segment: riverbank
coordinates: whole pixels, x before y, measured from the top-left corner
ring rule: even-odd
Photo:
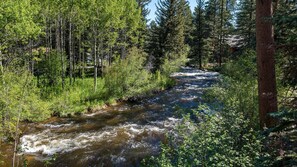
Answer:
[[[149,97],[142,98],[138,101],[125,101],[90,114],[84,114],[71,118],[56,118],[29,130],[22,136],[20,141],[21,154],[28,162],[30,166],[42,166],[46,161],[51,161],[52,166],[85,166],[97,164],[104,164],[108,166],[135,165],[139,164],[142,159],[148,156],[157,154],[160,150],[160,143],[164,138],[164,134],[175,127],[180,120],[174,115],[177,108],[188,108],[186,109],[196,108],[201,101],[201,97],[205,88],[209,87],[215,82],[217,75],[216,73],[202,71],[189,68],[184,68],[179,72],[172,75],[177,84],[171,89],[166,90]]]
[[[171,78],[167,78],[166,80],[171,81],[163,85],[155,86],[148,89],[144,92],[140,92],[136,94],[132,97],[122,97],[118,98],[114,97],[107,97],[107,100],[103,101],[95,101],[92,103],[73,103],[73,105],[67,107],[69,110],[74,109],[70,112],[53,112],[49,117],[36,122],[34,121],[23,120],[20,125],[19,130],[20,128],[20,137],[27,133],[34,132],[43,127],[43,125],[50,125],[53,123],[58,122],[62,119],[77,118],[84,116],[91,116],[99,114],[101,110],[108,111],[112,111],[114,107],[121,105],[125,103],[135,102],[139,100],[153,96],[175,85],[175,81]],[[14,143],[12,139],[8,139],[1,143],[0,144],[1,148],[0,151],[1,155],[0,156],[0,166],[9,166],[13,156],[13,152]],[[19,156],[18,160],[20,164],[30,162],[32,157],[28,156],[27,155],[26,160]],[[71,92],[66,93],[71,96]],[[86,83],[86,80],[92,80],[90,79],[84,79]],[[80,110],[76,108],[82,109]],[[43,166],[42,164],[39,165]],[[76,90],[78,89],[73,89]],[[47,159],[50,160],[52,159]]]

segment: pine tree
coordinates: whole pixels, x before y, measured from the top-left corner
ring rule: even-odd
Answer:
[[[206,9],[206,15],[207,25],[206,30],[207,28],[207,32],[208,40],[207,38],[206,43],[208,50],[208,54],[211,54],[218,64],[221,65],[222,61],[222,59],[226,56],[225,53],[225,43],[226,43],[225,39],[228,34],[230,34],[233,29],[232,20],[232,15],[234,8],[233,6],[235,5],[235,0],[209,0],[206,4],[205,11]]]
[[[220,45],[219,44],[218,31],[219,22],[218,18],[219,8],[218,0],[210,0],[206,3],[205,12],[206,12],[205,17],[207,21],[206,32],[207,32],[206,36],[208,37],[206,40],[207,52],[210,57],[211,55],[214,61],[217,57],[218,51],[216,46]]]
[[[258,88],[259,104],[259,108],[260,124],[261,128],[266,127],[270,127],[275,126],[276,120],[271,117],[269,113],[278,111],[277,96],[276,84],[275,65],[275,58],[274,60],[275,49],[273,35],[273,30],[272,21],[267,19],[272,18],[272,0],[268,0],[264,1],[257,1],[256,6],[256,26],[257,54],[258,76]]]
[[[170,56],[167,58],[172,59],[177,55],[180,55],[185,49],[185,14],[184,16],[185,6],[184,1],[176,0],[160,0],[157,6],[157,10],[156,14],[157,16],[156,21],[158,28],[157,32],[158,34],[158,39],[159,47],[158,55],[154,56],[156,57],[156,62],[162,62],[162,59],[164,59],[165,55]],[[155,64],[155,67],[158,68],[162,64]]]
[[[148,35],[148,28],[147,24],[150,20],[146,17],[149,15],[150,11],[147,7],[147,5],[152,1],[150,0],[137,0],[138,6],[138,8],[140,8],[142,16],[143,25],[140,27],[139,31],[139,35],[138,39],[139,47],[143,47],[145,50],[147,47],[147,43],[146,43],[149,38]]]
[[[246,47],[250,47],[254,48],[255,46],[255,42],[256,38],[255,33],[255,0],[241,0],[240,2],[239,11],[237,14],[236,25],[237,23],[237,30],[236,32],[243,37],[243,40],[241,42],[242,44],[248,46]]]
[[[136,0],[138,4],[138,6],[141,10],[141,12],[142,16],[145,21],[146,22],[150,21],[149,20],[148,21],[147,16],[150,12],[151,11],[147,8],[145,7],[152,1],[150,0]]]
[[[202,69],[203,56],[204,57],[206,56],[204,52],[205,48],[205,38],[206,40],[205,33],[206,33],[205,30],[206,25],[205,14],[204,6],[205,4],[204,0],[198,0],[197,3],[198,3],[196,7],[195,6],[194,17],[194,24],[195,28],[193,31],[193,41],[194,41],[192,45],[192,57],[194,61],[195,64],[199,63],[199,68]]]
[[[275,2],[274,9],[274,24],[275,34],[274,38],[277,45],[278,51],[281,55],[280,59],[278,59],[278,63],[282,64],[282,73],[283,71],[282,79],[282,83],[291,88],[291,90],[296,90],[297,82],[297,55],[296,57],[297,49],[297,27],[296,2],[292,1],[279,1]],[[288,98],[286,101],[291,104],[287,104],[289,105],[297,107],[297,97],[293,98]]]
[[[156,65],[160,65],[161,63],[162,54],[160,46],[162,45],[160,43],[161,41],[159,37],[159,32],[160,30],[155,21],[152,21],[149,26],[148,31],[148,36],[147,41],[145,47],[146,45],[146,50],[149,54],[150,58],[149,63]],[[156,70],[159,67],[155,67]]]
[[[193,16],[192,12],[190,8],[189,2],[186,0],[181,0],[181,4],[182,14],[184,18],[183,18],[185,22],[184,25],[185,27],[184,28],[185,44],[190,45],[193,40],[192,37],[193,39],[192,35],[191,35],[194,28],[193,20]]]

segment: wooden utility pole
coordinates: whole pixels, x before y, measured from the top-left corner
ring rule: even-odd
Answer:
[[[274,57],[275,51],[275,47],[273,34],[272,17],[272,0],[256,0],[256,40],[257,44],[256,46],[257,56],[258,78],[258,88],[259,104],[259,108],[260,124],[261,128],[266,127],[272,127],[276,122],[276,120],[269,116],[269,113],[278,111],[277,100],[276,80],[275,69],[275,61]]]

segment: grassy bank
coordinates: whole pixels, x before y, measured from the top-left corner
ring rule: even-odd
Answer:
[[[18,127],[18,122],[22,121],[35,122],[42,121],[52,116],[68,117],[78,115],[87,112],[92,112],[107,105],[116,103],[119,100],[126,100],[132,97],[141,97],[160,90],[163,90],[175,84],[175,81],[168,75],[177,70],[182,61],[178,60],[171,61],[166,60],[160,71],[152,72],[145,68],[146,59],[147,55],[142,51],[136,48],[132,48],[129,52],[129,56],[124,59],[117,58],[111,65],[105,68],[102,76],[96,78],[96,84],[94,84],[94,78],[75,78],[75,80],[71,85],[69,77],[63,80],[60,75],[61,67],[59,63],[41,63],[46,64],[50,64],[43,68],[40,67],[44,72],[36,76],[26,69],[19,70],[11,69],[4,69],[0,76],[0,89],[4,91],[0,91],[0,108],[2,119],[0,127],[0,137],[1,141],[11,141],[19,136]],[[47,60],[55,62],[55,57]],[[60,55],[53,55],[58,57]]]

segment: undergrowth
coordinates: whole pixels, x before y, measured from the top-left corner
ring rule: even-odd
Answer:
[[[191,112],[184,111],[182,115],[183,121],[176,129],[168,133],[166,142],[162,144],[162,150],[159,156],[148,158],[143,161],[143,166],[242,166],[292,166],[296,165],[296,129],[297,124],[296,117],[296,110],[292,109],[286,109],[282,112],[275,113],[274,116],[280,118],[280,124],[274,128],[263,130],[260,129],[258,118],[257,78],[256,63],[256,59],[255,52],[249,50],[238,58],[225,64],[220,70],[222,75],[220,80],[216,85],[205,91],[204,96],[205,105],[198,106],[198,109]],[[279,93],[282,94],[282,89],[279,89]]]
[[[25,69],[17,71],[13,69],[2,69],[0,75],[0,90],[0,105],[1,122],[0,129],[0,141],[5,140],[13,140],[18,120],[31,122],[42,121],[52,116],[68,117],[81,114],[89,111],[93,111],[108,104],[114,104],[118,100],[124,100],[134,96],[146,95],[155,90],[162,90],[175,84],[174,80],[162,71],[158,71],[153,73],[145,69],[144,65],[147,55],[141,49],[133,48],[129,50],[126,59],[118,59],[110,66],[105,69],[103,77],[98,77],[95,91],[94,89],[94,78],[75,78],[75,82],[71,85],[69,78],[62,78],[61,73],[67,71],[59,61],[66,57],[62,54],[56,52],[46,55],[46,59],[37,63],[40,70],[36,72],[35,76],[30,72]],[[173,67],[167,65],[162,70],[173,72],[179,68]],[[176,65],[176,63],[171,63],[171,65]]]

